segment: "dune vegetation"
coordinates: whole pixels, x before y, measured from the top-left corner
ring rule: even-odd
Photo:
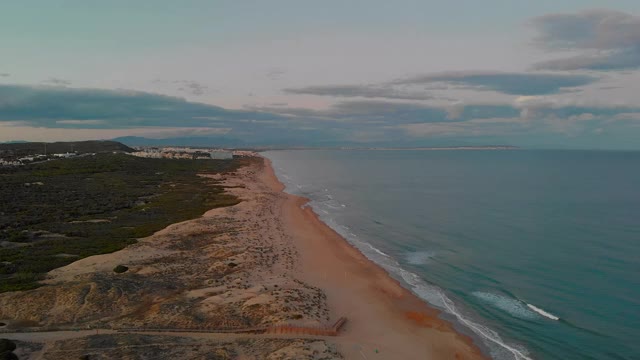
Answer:
[[[222,186],[210,177],[197,176],[201,174],[222,174],[235,171],[245,160],[180,160],[140,158],[122,154],[109,153],[47,162],[20,167],[0,168],[0,292],[23,290],[38,287],[38,281],[49,271],[88,256],[116,251],[171,224],[197,217],[209,209],[237,204],[239,200],[234,196],[227,194]]]

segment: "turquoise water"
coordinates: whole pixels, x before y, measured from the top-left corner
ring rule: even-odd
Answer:
[[[640,164],[640,152],[537,151],[273,151],[265,153],[289,192],[310,197],[312,205],[321,218],[426,301],[443,310],[444,316],[473,337],[487,353],[498,359],[640,359]]]

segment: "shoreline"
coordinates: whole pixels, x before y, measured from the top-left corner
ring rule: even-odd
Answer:
[[[276,192],[280,192],[283,198],[280,208],[280,215],[286,233],[290,234],[293,244],[299,252],[298,276],[301,280],[318,287],[326,293],[331,317],[347,316],[348,320],[345,330],[335,341],[341,354],[347,359],[361,359],[371,355],[378,359],[417,359],[432,358],[471,359],[488,359],[470,337],[456,331],[451,323],[440,318],[440,311],[430,306],[394,279],[381,267],[369,259],[339,234],[322,221],[308,204],[309,199],[286,193],[284,184],[278,179],[268,158],[262,157],[264,166],[260,178]]]
[[[33,290],[0,294],[0,319],[2,336],[20,341],[21,358],[56,358],[61,353],[70,358],[83,356],[87,352],[100,353],[109,358],[155,354],[157,359],[172,359],[181,354],[182,346],[168,351],[162,346],[167,341],[187,347],[193,359],[215,351],[230,359],[290,358],[295,359],[487,359],[470,338],[456,331],[451,323],[438,317],[440,313],[412,293],[318,218],[305,198],[285,193],[267,158],[255,157],[237,172],[221,175],[205,175],[243,201],[235,205],[208,210],[201,217],[173,224],[119,251],[87,257],[49,272],[41,287]],[[246,334],[245,329],[287,326],[297,329],[314,329],[312,334],[296,331],[291,334]],[[342,317],[348,319],[336,337],[315,333],[318,328],[326,328]],[[123,343],[118,347],[94,348],[94,341]],[[129,268],[123,274],[112,270],[122,263]],[[165,329],[162,333],[147,332],[151,329]]]

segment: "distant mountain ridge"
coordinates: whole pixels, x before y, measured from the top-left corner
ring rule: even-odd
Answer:
[[[237,139],[225,137],[180,137],[174,138],[156,139],[134,136],[128,136],[115,138],[112,140],[114,141],[120,142],[129,146],[195,146],[218,147],[239,147],[247,144],[242,141]]]
[[[47,154],[72,152],[83,153],[95,153],[119,151],[120,152],[134,152],[135,150],[119,142],[110,140],[100,140],[98,141],[57,142],[50,143],[40,142],[22,142],[0,143],[0,153],[11,153],[17,156],[37,155],[47,153]]]
[[[360,144],[351,142],[331,141],[312,143],[306,143],[302,141],[259,142],[245,141],[234,137],[222,136],[179,137],[156,139],[137,136],[126,136],[112,139],[130,146],[144,146],[148,147],[179,146],[204,147],[234,148],[243,149],[324,149],[377,149],[382,150],[386,149],[393,150],[437,150],[508,149],[518,149],[519,147],[503,144],[483,144],[458,142],[457,144],[453,144],[449,141],[433,141],[426,144],[422,142],[397,143],[391,142],[381,142],[364,144]]]
[[[185,146],[190,147],[209,147],[247,149],[313,149],[386,150],[481,150],[485,149],[506,150],[520,149],[516,146],[506,145],[459,144],[455,145],[448,143],[436,143],[425,146],[421,144],[407,144],[377,143],[366,146],[338,142],[334,143],[330,142],[312,145],[303,145],[296,143],[249,143],[236,138],[224,137],[182,137],[155,139],[136,136],[127,136],[106,140],[79,141],[73,142],[51,142],[53,143],[16,141],[0,143],[0,155],[9,151],[10,155],[21,156],[37,155],[45,153],[45,143],[47,154],[72,152],[83,153],[93,153],[119,151],[126,152],[136,152],[132,147],[138,146],[147,147]]]

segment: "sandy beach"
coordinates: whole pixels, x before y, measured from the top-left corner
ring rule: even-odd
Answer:
[[[281,218],[285,227],[300,255],[298,264],[299,276],[306,282],[322,289],[327,295],[329,310],[335,316],[346,316],[349,320],[348,325],[336,342],[339,346],[339,352],[347,359],[479,359],[484,358],[468,338],[455,332],[450,324],[438,318],[438,311],[431,308],[389,276],[383,269],[369,260],[343,238],[320,220],[310,207],[305,206],[307,199],[283,193]],[[269,160],[265,158],[265,167],[261,179],[277,192],[282,192],[284,188],[275,175]]]
[[[248,165],[233,173],[214,176],[216,181],[242,200],[238,205],[207,211],[202,217],[172,225],[122,250],[109,254],[88,257],[50,272],[42,287],[33,290],[0,294],[0,336],[17,340],[22,359],[57,359],[61,356],[75,358],[89,354],[98,359],[119,358],[137,359],[152,355],[157,359],[186,358],[203,358],[212,353],[222,359],[484,359],[469,337],[458,334],[449,323],[438,318],[438,312],[421,301],[322,222],[306,204],[306,199],[285,193],[267,159],[255,158]],[[348,320],[336,336],[321,335],[313,330],[328,328],[343,316]],[[112,269],[121,263],[130,269],[117,275]],[[273,330],[283,326],[303,329],[285,333]]]

